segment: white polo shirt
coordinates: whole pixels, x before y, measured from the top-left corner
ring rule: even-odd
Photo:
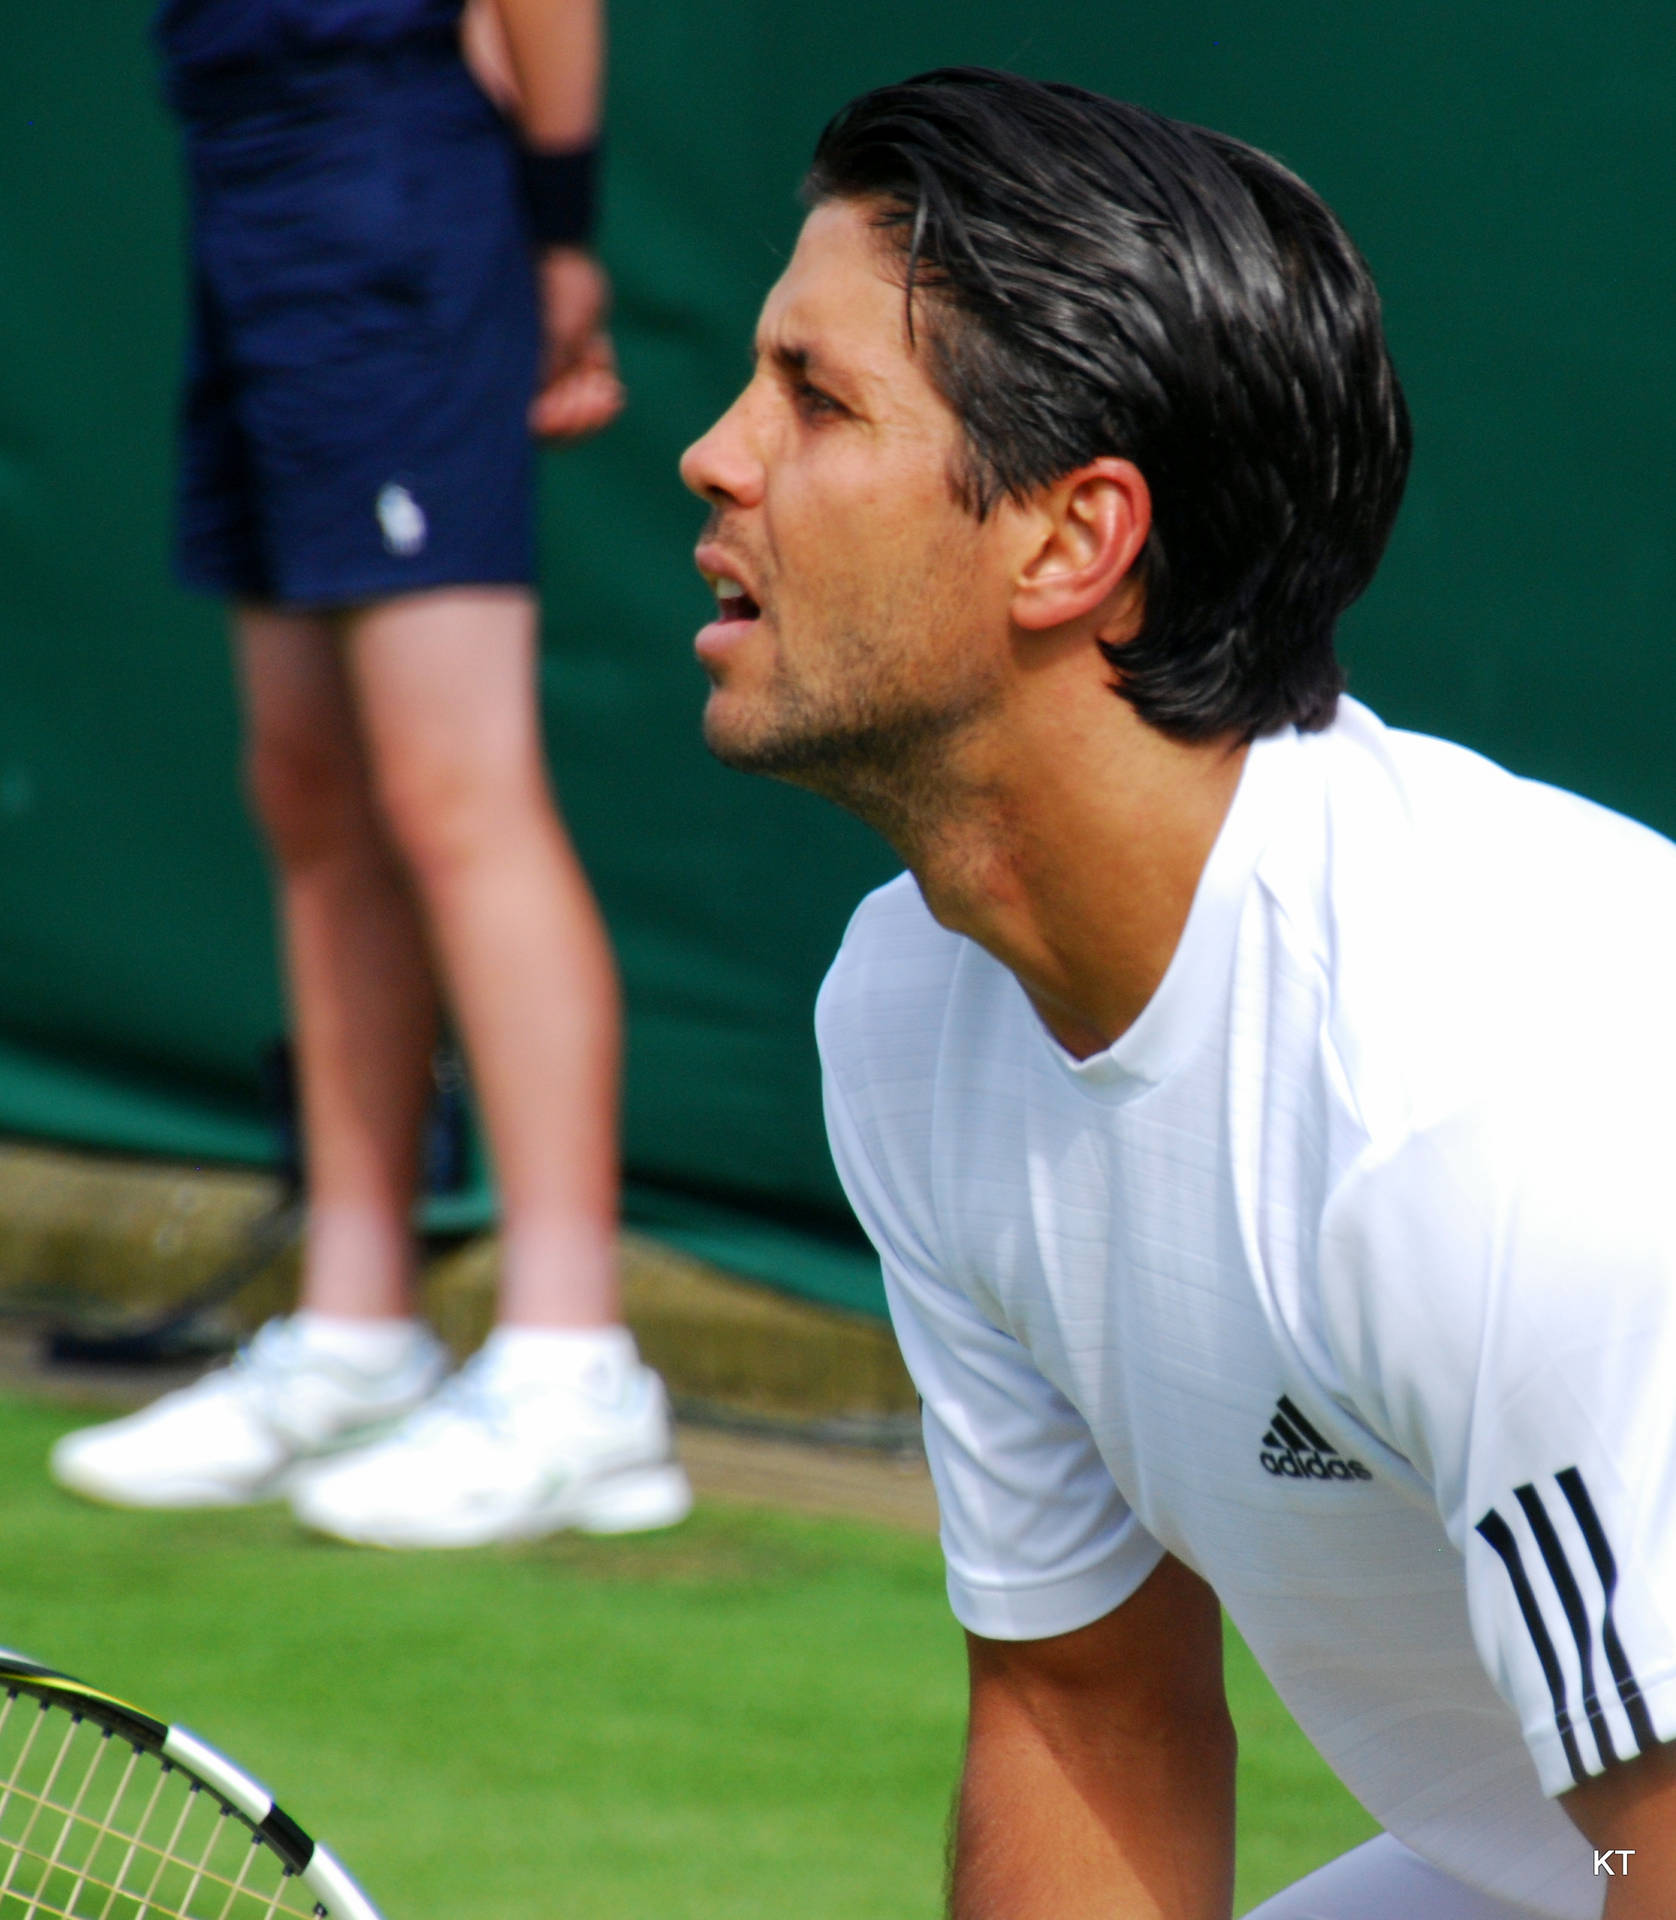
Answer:
[[[1397,732],[1348,699],[1330,730],[1256,742],[1166,977],[1136,1023],[1108,1051],[1078,1063],[1047,1035],[1014,977],[974,944],[937,926],[908,875],[863,902],[823,990],[818,1013],[831,1141],[845,1187],[881,1255],[896,1331],[921,1394],[954,1612],[980,1635],[1032,1639],[1087,1624],[1127,1598],[1167,1549],[1210,1581],[1298,1722],[1347,1786],[1388,1830],[1463,1882],[1566,1920],[1599,1914],[1592,1850],[1549,1797],[1676,1730],[1676,846],[1581,799],[1516,778],[1461,748]]]

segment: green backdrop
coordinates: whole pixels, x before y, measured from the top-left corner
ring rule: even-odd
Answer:
[[[545,498],[549,721],[559,786],[618,939],[631,1005],[626,1127],[631,1217],[765,1280],[875,1311],[878,1283],[844,1210],[822,1141],[809,1012],[821,972],[858,894],[893,869],[888,850],[818,802],[724,772],[703,754],[690,637],[707,604],[688,558],[700,513],[674,481],[676,455],[733,393],[755,307],[796,231],[795,183],[821,121],[856,90],[931,64],[972,60],[1080,82],[1233,131],[1282,155],[1334,202],[1376,267],[1416,422],[1418,453],[1408,501],[1383,575],[1344,633],[1354,689],[1395,721],[1443,732],[1676,831],[1676,661],[1670,644],[1676,313],[1676,60],[1667,12],[1646,4],[1584,10],[1547,1],[1092,5],[1086,0],[860,0],[817,10],[763,0],[622,0],[615,6],[607,224],[631,410],[608,437],[548,461]],[[58,8],[5,8],[0,108],[0,1129],[203,1160],[266,1154],[253,1063],[281,1022],[262,865],[237,799],[235,722],[217,611],[177,592],[166,575],[172,393],[181,332],[180,205],[173,136],[157,104],[140,0],[72,0]]]

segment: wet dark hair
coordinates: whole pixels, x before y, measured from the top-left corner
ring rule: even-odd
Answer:
[[[1139,564],[1146,595],[1143,630],[1123,645],[1103,645],[1121,693],[1149,723],[1180,738],[1253,737],[1289,722],[1310,730],[1330,723],[1344,682],[1332,641],[1337,618],[1372,579],[1401,499],[1412,447],[1407,409],[1384,343],[1378,296],[1367,266],[1326,204],[1279,163],[1237,140],[1075,88],[977,68],[941,69],[858,97],[823,130],[803,192],[808,206],[832,199],[878,202],[877,222],[901,251],[911,324],[935,383],[962,423],[965,449],[953,480],[959,499],[980,518],[1105,454],[1132,459],[1152,490],[1154,522]]]

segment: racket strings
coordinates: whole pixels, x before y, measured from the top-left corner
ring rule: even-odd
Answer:
[[[309,1920],[316,1903],[273,1848],[214,1793],[154,1753],[133,1745],[81,1714],[33,1700],[13,1695],[0,1710],[0,1847],[10,1857],[0,1878],[0,1920],[267,1920]]]
[[[107,1730],[101,1739],[93,1760],[84,1774],[73,1804],[63,1821],[48,1864],[50,1869],[58,1866],[76,1821],[83,1819],[82,1807],[99,1766],[112,1743]],[[127,1761],[112,1802],[113,1806],[119,1802],[133,1774],[139,1758],[138,1750],[130,1748]],[[81,1892],[87,1881],[86,1865],[76,1875],[65,1903],[67,1910],[74,1911]]]
[[[155,1813],[169,1780],[169,1774],[159,1767],[153,1771],[150,1793],[133,1834],[121,1836],[127,1840],[126,1849],[106,1888],[106,1897],[96,1920],[111,1920],[112,1910],[119,1888],[127,1884],[140,1852],[139,1834],[144,1833]]]

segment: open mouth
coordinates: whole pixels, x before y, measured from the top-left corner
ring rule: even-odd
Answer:
[[[761,609],[738,582],[725,578],[715,580],[714,586],[720,621],[727,622],[756,620]]]

